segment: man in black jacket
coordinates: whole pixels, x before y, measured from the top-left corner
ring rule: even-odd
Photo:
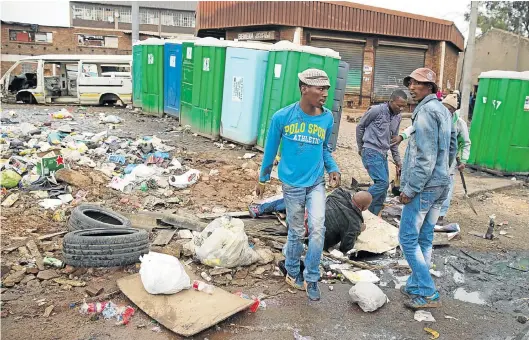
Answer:
[[[340,242],[339,250],[345,254],[353,248],[357,239],[361,232],[365,230],[365,226],[362,212],[368,209],[372,201],[372,197],[370,193],[366,191],[359,191],[353,195],[342,188],[338,188],[331,193],[326,199],[325,220],[326,233],[325,231],[324,250],[327,250]]]

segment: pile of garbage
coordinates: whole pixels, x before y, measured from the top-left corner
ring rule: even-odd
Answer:
[[[112,132],[115,125],[121,123],[122,119],[117,116],[100,114],[100,123],[106,127],[98,133],[80,131],[70,112],[66,108],[49,116],[52,121],[60,120],[60,125],[54,129],[51,128],[52,122],[48,121],[39,125],[26,122],[19,123],[9,120],[9,124],[3,124],[1,128],[0,151],[2,157],[0,165],[0,183],[3,189],[18,189],[30,192],[40,199],[39,204],[46,209],[55,209],[63,204],[67,204],[75,200],[81,201],[86,194],[82,192],[75,197],[71,195],[72,191],[67,184],[84,190],[93,182],[80,171],[71,172],[71,168],[78,170],[78,166],[90,168],[108,177],[108,187],[126,193],[136,190],[146,191],[152,189],[159,189],[161,193],[170,198],[172,191],[167,190],[171,186],[180,190],[197,182],[201,173],[182,164],[183,160],[171,157],[170,152],[176,148],[166,144],[157,136],[144,136],[135,140],[114,136]],[[18,198],[14,196],[5,206],[11,206]]]

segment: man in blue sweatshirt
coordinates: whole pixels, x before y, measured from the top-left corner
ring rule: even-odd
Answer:
[[[282,186],[287,215],[288,233],[285,264],[287,271],[286,282],[296,289],[305,290],[310,300],[316,301],[320,299],[320,291],[317,284],[320,278],[319,266],[324,243],[325,231],[325,188],[324,169],[328,172],[331,187],[340,186],[340,175],[338,167],[332,156],[328,146],[334,122],[332,113],[323,106],[327,98],[330,85],[329,78],[324,71],[316,69],[308,69],[298,75],[301,100],[280,110],[273,115],[266,142],[259,180],[256,190],[257,195],[261,197],[264,193],[266,182],[270,181],[270,176],[280,143],[282,143],[282,157],[278,167],[278,173]],[[308,212],[309,241],[305,261],[305,269],[303,275],[300,271],[300,257],[302,256],[305,231],[304,224],[305,208]]]

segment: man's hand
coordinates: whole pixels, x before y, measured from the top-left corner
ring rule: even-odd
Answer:
[[[403,137],[400,135],[396,135],[398,136],[395,136],[391,138],[391,142],[390,146],[398,145],[399,144],[403,141]]]
[[[341,174],[338,172],[333,172],[329,174],[329,183],[332,188],[335,188],[340,186],[341,182]]]
[[[460,163],[457,167],[457,168],[459,171],[463,171],[465,168],[466,167],[464,163]]]
[[[256,187],[255,190],[256,194],[260,200],[261,198],[262,200],[265,190],[265,184],[263,183],[258,182]]]
[[[407,204],[410,202],[411,202],[411,197],[410,199],[407,195],[402,192],[401,191],[400,197],[400,201],[401,203],[406,205]]]

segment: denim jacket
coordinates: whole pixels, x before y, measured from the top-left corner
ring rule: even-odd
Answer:
[[[448,185],[450,181],[450,165],[455,159],[457,148],[456,128],[452,122],[451,114],[438,99],[434,93],[424,98],[415,109],[412,115],[412,121],[415,131],[410,137],[406,151],[403,164],[401,182],[401,190],[407,196],[412,198],[417,194],[428,188],[433,187]]]

